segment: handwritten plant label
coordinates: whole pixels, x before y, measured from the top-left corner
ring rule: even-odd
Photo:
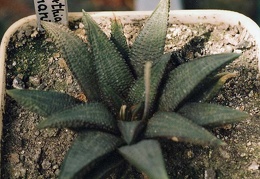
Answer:
[[[40,21],[45,21],[61,23],[65,25],[69,24],[68,23],[68,9],[67,0],[34,0],[35,9],[36,13],[37,19],[38,28],[42,29],[40,25]]]

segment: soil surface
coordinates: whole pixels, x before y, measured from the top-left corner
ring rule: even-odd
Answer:
[[[247,111],[252,117],[238,124],[224,126],[220,128],[211,129],[216,136],[224,140],[228,145],[223,148],[216,148],[202,147],[172,142],[165,140],[161,141],[169,175],[173,178],[197,178],[214,179],[247,178],[251,179],[260,178],[260,138],[260,75],[257,68],[257,50],[250,34],[239,25],[232,27],[224,25],[213,26],[209,24],[201,24],[187,25],[179,23],[169,25],[165,51],[175,51],[177,56],[183,60],[190,60],[205,55],[226,52],[239,52],[243,53],[239,58],[222,70],[236,73],[236,76],[227,82],[221,91],[212,102],[219,103],[240,110]],[[39,116],[26,110],[17,104],[6,95],[6,108],[4,116],[4,132],[2,142],[2,178],[38,178],[57,178],[60,166],[65,154],[76,135],[68,129],[61,130],[53,129],[37,130],[37,123],[43,119]],[[29,27],[16,33],[9,45],[8,52],[6,84],[6,88],[19,88],[62,91],[81,99],[85,97],[70,72],[64,60],[49,38],[43,33],[37,32],[35,27]],[[125,32],[130,46],[140,29],[145,19],[137,20],[132,24],[125,24]],[[80,37],[84,39],[84,33],[83,26],[79,20],[70,24],[71,29]],[[103,27],[109,32],[109,24],[99,24]]]

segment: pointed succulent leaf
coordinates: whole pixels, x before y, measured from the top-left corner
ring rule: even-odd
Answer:
[[[151,70],[151,78],[150,85],[151,83],[150,90],[150,106],[153,107],[154,101],[158,92],[158,88],[162,79],[167,65],[171,57],[171,53],[167,53],[167,54],[162,55],[159,61],[153,65],[152,69]],[[137,79],[135,83],[131,89],[129,95],[129,100],[130,100],[132,104],[136,104],[142,102],[140,101],[144,101],[145,95],[145,90],[144,77],[140,77],[142,78]]]
[[[165,167],[165,166],[161,150],[159,143],[155,140],[144,140],[134,145],[124,146],[120,148],[119,147],[119,151],[126,160],[127,160],[138,169],[142,171],[151,179],[167,179],[168,177]]]
[[[98,79],[97,79],[102,92],[107,88],[108,88],[114,91],[113,94],[107,93],[101,95],[109,95],[109,98],[113,99],[113,95],[116,94],[119,96],[124,96],[129,89],[133,81],[133,77],[128,66],[120,54],[117,50],[115,45],[110,41],[106,35],[100,28],[97,23],[93,20],[91,16],[85,12],[83,14],[83,22],[86,29],[86,34],[87,32],[89,42],[91,46],[93,52]]]
[[[221,54],[206,56],[181,65],[175,69],[169,74],[169,78],[165,87],[163,93],[161,97],[159,106],[161,110],[170,111],[174,110],[186,99],[193,93],[195,88],[205,79],[212,73],[227,64],[231,62],[239,56],[239,54],[231,53]]]
[[[226,124],[237,122],[238,122],[245,119],[249,117],[249,115],[245,112],[240,111],[227,107],[215,104],[203,103],[187,103],[177,112],[181,115],[199,125],[204,126],[220,126]]]
[[[65,109],[76,105],[80,103],[81,102],[77,99],[64,93],[56,92],[52,91],[48,91],[28,90],[20,90],[15,89],[11,90],[7,90],[7,94],[13,98],[20,104],[31,111],[36,113],[42,116],[47,116],[51,115],[51,114]]]
[[[199,95],[198,93],[194,95],[191,97],[195,96],[195,98],[197,102],[209,102],[215,97],[226,82],[228,80],[236,76],[236,73],[223,72],[225,73],[220,73],[216,75],[211,79],[206,79],[206,83],[205,83],[200,87],[199,88]]]
[[[89,128],[102,129],[110,131],[116,132],[117,130],[116,122],[112,114],[107,109],[103,104],[99,103],[85,103],[87,104],[78,105],[53,114],[49,116],[44,120],[39,123],[38,127],[41,128],[49,128],[47,127],[54,128]]]
[[[167,30],[168,20],[169,4],[169,0],[161,0],[155,10],[149,18],[141,31],[134,42],[130,52],[130,60],[133,67],[135,71],[137,76],[139,77],[143,75],[143,68],[145,61],[145,60],[154,61],[158,59],[163,54],[164,50],[166,36]]]
[[[118,111],[119,112],[122,105],[123,104],[125,104],[124,99],[115,92],[109,85],[103,84],[102,85],[103,89],[102,92],[102,96],[103,102],[108,108],[109,106],[109,108],[114,115],[118,115]]]
[[[90,131],[88,132],[82,133],[77,137],[66,155],[62,165],[60,173],[59,178],[64,179],[70,179],[80,177],[90,171],[96,163],[97,163],[122,144],[122,140],[116,136],[98,131]]]
[[[205,145],[213,145],[211,146],[223,145],[224,143],[219,139],[202,127],[197,125],[198,124],[194,123],[188,119],[181,116],[176,113],[170,112],[158,112],[148,121],[147,128],[145,133],[145,137],[149,138],[162,137],[170,138],[175,141],[185,142],[189,142],[194,144]]]
[[[118,50],[126,61],[127,60],[129,59],[129,49],[124,32],[123,26],[120,20],[115,17],[114,19],[111,19],[111,36],[110,40],[115,44]]]
[[[71,71],[77,80],[81,87],[84,93],[90,101],[97,101],[100,99],[100,95],[98,92],[98,86],[96,82],[96,76],[94,64],[93,62],[94,60],[93,56],[89,50],[87,45],[80,39],[74,35],[72,31],[71,31],[66,27],[62,27],[56,23],[46,22],[41,22],[42,25],[46,31],[52,38],[56,46],[60,49],[62,54],[66,61]]]
[[[121,133],[123,138],[126,142],[127,144],[131,144],[135,138],[136,137],[137,137],[139,129],[141,122],[142,121],[118,121],[118,127]]]

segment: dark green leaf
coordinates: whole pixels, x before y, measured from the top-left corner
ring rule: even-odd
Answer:
[[[78,136],[74,142],[66,155],[62,165],[59,177],[61,179],[70,179],[80,177],[90,171],[95,164],[106,157],[119,146],[122,144],[122,140],[119,138],[113,135],[101,132],[95,131],[88,131],[90,132],[83,133]]]
[[[153,107],[153,104],[155,99],[158,94],[158,88],[162,79],[167,65],[171,57],[171,53],[167,53],[167,54],[162,55],[159,61],[153,65],[153,66],[151,70],[151,76],[150,96],[150,106]],[[129,96],[130,101],[134,104],[141,103],[139,102],[144,101],[145,96],[145,92],[144,77],[140,77],[140,78],[136,80],[136,82],[131,89]]]
[[[75,98],[64,93],[56,92],[52,91],[48,91],[28,90],[20,90],[14,89],[12,90],[7,90],[7,94],[13,98],[20,104],[31,111],[39,114],[42,116],[47,116],[51,114],[65,109],[76,105],[80,103],[80,101]]]
[[[199,126],[188,119],[181,116],[176,113],[170,112],[158,112],[148,121],[147,128],[145,134],[146,137],[148,138],[163,137],[170,138],[175,141],[185,142],[189,142],[194,144],[205,145],[210,145],[214,146],[219,145],[223,145],[224,143],[219,139],[205,129]]]
[[[102,103],[90,103],[88,104],[84,104],[75,106],[53,114],[47,117],[46,120],[41,121],[38,126],[40,128],[46,128],[50,127],[53,128],[92,128],[105,129],[111,131],[117,131],[117,129],[116,122],[113,116]]]
[[[159,143],[155,140],[144,140],[136,144],[128,146],[124,146],[120,148],[119,147],[119,151],[126,160],[127,160],[138,169],[142,171],[146,174],[147,174],[150,179],[168,179],[167,172],[166,172],[163,158],[161,150]]]
[[[84,93],[90,101],[97,101],[101,98],[98,90],[98,86],[96,82],[96,76],[94,64],[93,62],[94,60],[92,53],[89,52],[86,44],[80,39],[73,34],[69,29],[65,27],[61,27],[61,26],[55,23],[46,22],[42,22],[41,24],[49,35],[53,38],[55,44],[61,51],[73,74],[81,86]]]
[[[164,51],[165,42],[167,30],[168,20],[169,4],[169,0],[161,0],[157,7],[145,24],[144,27],[139,34],[134,42],[130,52],[130,57],[131,63],[138,77],[142,76],[143,74],[143,67],[145,63],[145,61],[149,60],[154,62],[160,58]]]
[[[168,81],[164,89],[160,102],[160,109],[168,111],[174,111],[179,104],[189,97],[189,96],[200,83],[211,74],[228,63],[232,62],[236,58],[241,54],[229,53],[227,54],[221,54],[206,56],[181,65],[175,69],[170,73]]]
[[[117,94],[116,93],[110,86],[103,83],[101,86],[103,87],[102,93],[102,97],[103,101],[102,101],[105,105],[109,107],[113,114],[118,115],[118,113],[120,110],[121,106],[125,103],[122,97]]]
[[[249,115],[245,112],[240,111],[227,107],[215,104],[201,103],[187,103],[177,112],[181,115],[189,119],[195,123],[202,126],[218,126],[230,123],[238,122],[245,119],[249,117]]]
[[[93,20],[91,16],[85,12],[83,14],[83,21],[94,56],[96,69],[98,77],[97,79],[103,96],[107,103],[118,103],[120,97],[123,97],[129,89],[133,81],[133,77],[128,66],[117,50],[114,44],[110,41],[106,35],[100,28],[97,23]],[[119,110],[123,102],[119,106],[115,107]]]
[[[131,144],[135,138],[136,137],[137,137],[139,130],[140,127],[143,127],[139,124],[141,124],[141,121],[118,121],[118,126],[122,135],[123,139],[125,140],[127,144]]]
[[[111,20],[111,40],[116,46],[118,50],[121,54],[125,60],[129,60],[129,47],[128,47],[125,35],[124,36],[123,26],[120,20],[115,18]]]

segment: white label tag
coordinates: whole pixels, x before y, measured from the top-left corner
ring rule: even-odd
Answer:
[[[40,25],[40,21],[45,21],[61,23],[65,25],[68,25],[68,11],[67,0],[34,0],[35,9],[36,13],[37,19],[38,28],[42,29]]]

